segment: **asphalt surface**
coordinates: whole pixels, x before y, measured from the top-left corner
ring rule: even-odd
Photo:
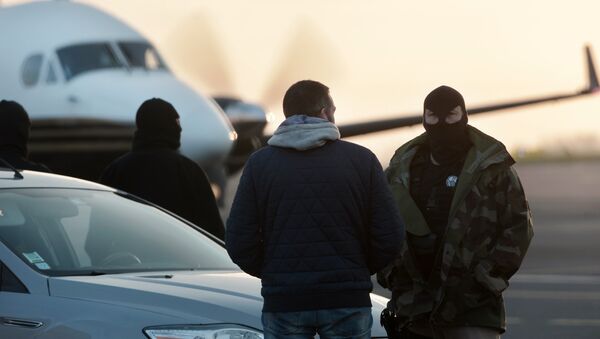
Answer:
[[[502,339],[600,339],[600,162],[575,162],[571,163],[527,164],[516,166],[524,187],[534,216],[534,238],[520,271],[511,279],[509,288],[504,294],[508,319],[508,329]],[[233,198],[236,182],[232,181],[228,191],[228,200]],[[389,297],[388,292],[376,285],[374,292]]]
[[[517,168],[529,199],[534,218],[534,239],[519,274],[515,276],[505,296],[509,325],[505,338],[600,338],[600,162],[580,162],[575,163],[523,165]]]

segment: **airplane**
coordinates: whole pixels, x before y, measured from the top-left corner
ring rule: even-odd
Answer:
[[[124,22],[94,7],[69,1],[41,1],[0,8],[0,45],[4,46],[0,71],[0,98],[14,100],[21,103],[29,113],[32,123],[29,149],[31,159],[44,163],[55,172],[86,179],[97,180],[103,168],[119,155],[129,151],[134,128],[134,113],[143,101],[152,97],[159,97],[171,102],[180,114],[182,130],[181,153],[201,165],[221,190],[225,183],[225,175],[233,173],[241,168],[251,153],[265,144],[269,136],[263,133],[268,119],[265,110],[259,105],[230,97],[209,98],[181,81],[168,67],[157,49],[143,36]],[[466,108],[470,115],[490,112],[546,102],[580,97],[598,92],[599,86],[590,48],[585,48],[588,82],[582,90]],[[422,113],[407,115],[399,113],[397,118],[368,121],[338,126],[343,138],[420,124],[422,120]]]
[[[237,137],[229,119],[213,100],[194,90],[175,76],[164,62],[159,53],[147,39],[123,22],[91,6],[65,1],[44,1],[0,8],[0,44],[4,46],[0,71],[0,96],[21,103],[29,113],[32,123],[30,151],[32,158],[45,163],[56,172],[97,180],[103,166],[120,154],[129,150],[134,124],[134,114],[142,102],[153,97],[159,97],[172,103],[179,113],[182,127],[181,153],[209,169],[213,163],[222,163],[231,150]]]

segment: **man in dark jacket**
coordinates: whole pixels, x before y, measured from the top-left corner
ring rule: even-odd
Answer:
[[[29,138],[30,127],[31,123],[28,115],[24,108],[18,102],[3,100],[0,103],[0,158],[16,169],[21,169],[47,172],[51,171],[44,165],[33,162],[28,159],[28,149],[27,145]],[[0,167],[6,166],[1,160]]]
[[[264,300],[262,321],[266,338],[312,338],[317,333],[323,338],[369,338],[372,324],[370,293],[372,286],[370,276],[393,260],[400,249],[403,237],[403,225],[378,160],[372,152],[360,146],[339,140],[340,134],[333,122],[335,108],[327,87],[317,82],[306,80],[292,85],[286,93],[283,102],[283,109],[287,119],[280,125],[266,147],[253,154],[245,166],[227,224],[226,246],[230,256],[244,271],[261,279]]]
[[[519,269],[533,235],[530,211],[519,179],[513,166],[514,161],[502,143],[467,124],[468,118],[463,97],[458,91],[447,86],[442,86],[429,93],[424,102],[424,133],[400,147],[392,159],[387,172],[388,180],[406,224],[407,235],[405,248],[394,264],[378,273],[378,281],[393,292],[388,307],[395,315],[395,321],[387,326],[392,332],[402,332],[401,338],[472,339],[495,339],[505,330],[506,322],[502,293],[508,286],[508,280]]]
[[[163,100],[155,98],[146,101],[139,107],[136,117],[136,130],[133,141],[132,151],[119,158],[107,167],[101,177],[100,182],[104,184],[136,195],[160,206],[178,215],[199,226],[221,239],[224,237],[224,228],[210,184],[203,170],[194,162],[179,153],[181,129],[179,122],[179,115],[171,104]]]

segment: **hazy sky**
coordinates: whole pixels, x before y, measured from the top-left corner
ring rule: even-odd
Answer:
[[[442,84],[449,85],[461,91],[468,105],[491,103],[506,99],[573,91],[584,85],[583,45],[589,42],[600,57],[600,0],[551,1],[539,0],[472,1],[322,0],[289,1],[285,0],[221,0],[217,1],[187,0],[84,0],[119,17],[134,26],[156,44],[172,68],[196,87],[210,94],[228,93],[261,103],[278,113],[282,91],[294,81],[304,78],[320,79],[330,87],[338,108],[336,116],[339,123],[421,112],[423,99],[430,90]],[[561,139],[600,139],[600,96],[509,111],[470,119],[471,124],[500,139],[511,149],[519,145],[532,146],[552,144]],[[422,126],[353,139],[374,150],[385,164],[396,147],[422,131]],[[22,1],[4,0],[5,5]]]

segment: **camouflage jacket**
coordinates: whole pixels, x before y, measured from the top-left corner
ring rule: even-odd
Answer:
[[[450,208],[449,220],[440,250],[437,254],[431,277],[426,282],[416,265],[407,236],[400,256],[388,267],[377,274],[379,283],[392,291],[392,299],[389,305],[401,319],[400,327],[410,322],[427,320],[437,326],[484,326],[505,330],[505,317],[502,293],[508,286],[508,280],[518,269],[525,255],[533,234],[531,216],[521,183],[513,167],[514,162],[502,143],[469,125],[468,132],[473,145],[469,151],[459,178]],[[398,148],[387,171],[388,180],[406,225],[406,231],[414,236],[426,236],[431,232],[422,214],[409,193],[410,164],[420,145],[428,141],[425,133]]]

